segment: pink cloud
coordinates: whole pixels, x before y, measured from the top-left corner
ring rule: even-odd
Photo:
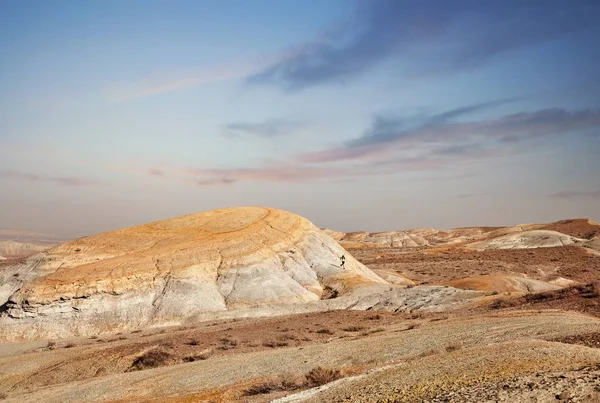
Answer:
[[[4,179],[34,182],[45,182],[52,183],[64,186],[77,187],[89,186],[101,184],[102,182],[91,178],[69,177],[62,177],[46,176],[34,174],[11,171],[0,171],[0,179]]]

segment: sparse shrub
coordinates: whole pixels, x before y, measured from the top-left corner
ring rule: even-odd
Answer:
[[[382,317],[378,314],[368,317],[369,320],[380,320],[381,318]]]
[[[278,337],[278,340],[284,341],[289,340],[299,340],[298,337],[286,333]]]
[[[108,373],[107,369],[104,367],[99,367],[95,372],[93,377],[102,376]]]
[[[263,341],[263,346],[268,347],[274,348],[277,347],[283,347],[288,346],[288,343],[284,341],[265,341],[264,343]]]
[[[197,339],[193,339],[189,341],[186,344],[193,346],[196,346],[200,344]]]
[[[322,334],[326,334],[330,335],[334,334],[334,331],[331,330],[326,328],[322,328],[324,329],[319,329],[314,333]]]
[[[208,359],[212,355],[212,351],[208,351],[195,355],[187,356],[183,358],[184,363],[185,362],[191,362],[204,360]]]
[[[418,327],[418,324],[414,323],[410,323],[405,330],[410,330],[414,329]]]
[[[463,342],[461,341],[456,341],[446,346],[445,349],[448,352],[459,350],[463,347]]]
[[[505,297],[501,297],[496,299],[490,304],[490,308],[495,309],[500,309],[514,306],[515,305],[515,301],[514,301],[509,298]]]
[[[120,340],[127,340],[128,338],[124,336],[121,336],[117,339]]]
[[[131,332],[133,334],[137,333],[141,333],[141,330],[139,329],[137,330],[135,330]]]
[[[63,347],[66,348],[70,348],[75,347],[75,344],[73,343],[68,343]]]
[[[357,326],[353,325],[355,326],[351,326],[344,328],[342,328],[343,331],[350,332],[357,332],[365,330],[365,327],[361,326]]]
[[[598,281],[597,281],[590,284],[590,297],[596,298],[600,297],[600,282]]]
[[[8,395],[5,393],[0,393],[0,400],[4,400],[4,399],[8,398]]]
[[[442,351],[440,347],[434,347],[420,353],[418,356],[419,357],[425,357],[440,354],[442,353]]]
[[[166,363],[172,359],[172,354],[166,351],[158,349],[154,349],[146,352],[135,359],[132,364],[128,371],[135,371],[142,370],[150,368],[154,368],[166,365]]]
[[[273,391],[282,390],[282,385],[279,379],[275,377],[272,377],[259,384],[250,387],[243,392],[247,396],[252,396],[256,395],[267,394]]]
[[[314,387],[322,385],[333,381],[341,378],[342,376],[341,372],[339,369],[320,367],[316,367],[308,372],[305,376],[307,381],[307,386]]]
[[[47,344],[46,348],[50,350],[53,350],[55,348],[56,344],[56,342],[52,341],[48,341]]]
[[[96,335],[94,335],[89,338],[91,339],[98,339],[98,336]]]

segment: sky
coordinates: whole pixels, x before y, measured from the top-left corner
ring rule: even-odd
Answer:
[[[0,1],[0,229],[34,231],[76,237],[217,208],[260,205],[284,209],[305,216],[318,226],[344,231],[378,231],[428,227],[443,228],[480,225],[510,225],[582,217],[600,221],[600,4],[595,0],[450,0],[301,0],[208,0],[196,1],[106,0]]]

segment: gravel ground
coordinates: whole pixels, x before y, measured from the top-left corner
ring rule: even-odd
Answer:
[[[490,382],[464,388],[430,398],[430,403],[455,402],[479,402],[483,403],[510,402],[519,403],[580,402],[584,403],[600,402],[600,363],[599,365],[586,367],[576,370],[545,373],[538,373],[530,375],[506,379],[501,382]]]

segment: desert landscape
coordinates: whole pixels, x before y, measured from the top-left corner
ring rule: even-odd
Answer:
[[[294,213],[263,207],[247,207],[208,211],[77,239],[46,249],[0,261],[1,310],[0,315],[0,395],[6,402],[314,402],[350,401],[359,402],[566,401],[591,402],[600,400],[600,224],[587,219],[573,219],[544,224],[525,224],[498,228],[416,229],[377,233],[345,233],[320,228]]]
[[[129,0],[0,1],[0,403],[422,403],[600,403],[600,0]]]

